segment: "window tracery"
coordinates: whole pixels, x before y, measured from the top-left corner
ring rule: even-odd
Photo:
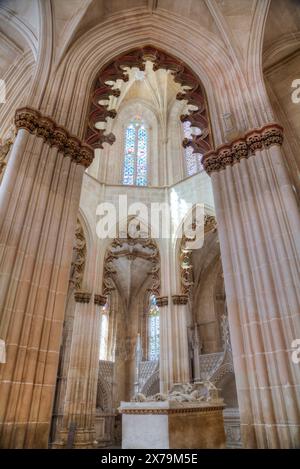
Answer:
[[[201,161],[203,155],[200,153],[195,153],[193,148],[191,145],[187,145],[184,149],[185,162],[186,166],[186,172],[188,176],[193,175],[203,170],[203,167]],[[192,139],[192,133],[191,122],[187,120],[183,122],[183,128],[184,138],[191,142]]]
[[[140,116],[137,116],[131,120],[125,131],[125,145],[124,158],[123,181],[123,185],[128,185],[147,186],[147,164],[148,142],[148,131],[143,121]]]

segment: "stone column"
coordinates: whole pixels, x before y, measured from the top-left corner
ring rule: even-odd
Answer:
[[[190,382],[190,374],[188,342],[187,319],[187,308],[188,296],[183,294],[172,296],[172,314],[170,326],[172,329],[172,349],[173,369],[172,384],[180,383],[184,384]]]
[[[63,414],[57,438],[53,446],[54,448],[65,447],[69,445],[75,448],[92,448],[95,444],[95,422],[99,359],[100,319],[100,314],[94,304],[103,306],[105,303],[101,302],[101,298],[106,298],[99,295],[95,295],[94,302],[90,301],[91,297],[90,293],[83,291],[77,291],[75,294],[75,310],[68,371],[66,385],[66,394],[63,409]],[[72,441],[70,442],[70,433],[73,432]]]
[[[169,388],[169,384],[171,377],[172,364],[170,362],[169,356],[171,347],[170,340],[170,329],[168,317],[168,296],[161,296],[156,298],[156,303],[159,308],[160,328],[160,360],[159,364],[160,382],[160,393],[167,393]]]
[[[300,365],[293,363],[291,345],[293,340],[300,337],[300,305],[299,252],[300,218],[294,192],[288,177],[281,150],[283,137],[282,128],[275,124],[268,124],[262,128],[251,131],[242,138],[205,155],[203,160],[206,171],[211,174],[215,203],[228,309],[231,338],[241,420],[243,445],[250,448],[295,448],[300,446]]]
[[[0,365],[0,447],[5,448],[47,448],[59,355],[75,228],[83,174],[93,157],[93,151],[51,120],[29,107],[16,111],[15,123],[18,131],[0,189],[0,338],[6,342],[7,363]]]

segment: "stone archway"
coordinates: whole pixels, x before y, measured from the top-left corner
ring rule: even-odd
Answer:
[[[182,91],[177,93],[176,99],[181,100],[185,100],[192,108],[189,113],[179,116],[182,122],[189,121],[193,127],[201,130],[200,134],[193,134],[191,139],[185,138],[182,143],[184,147],[191,146],[195,152],[204,153],[212,149],[213,143],[210,126],[207,102],[204,89],[199,79],[190,68],[181,61],[157,48],[149,45],[144,47],[132,50],[119,56],[107,65],[103,67],[97,76],[92,87],[88,120],[85,135],[85,142],[95,148],[103,148],[103,143],[114,144],[115,138],[113,133],[106,134],[104,128],[98,129],[94,126],[99,122],[106,122],[108,118],[114,119],[118,112],[110,107],[110,97],[120,97],[120,91],[115,85],[117,80],[128,81],[128,75],[125,68],[137,67],[140,71],[145,71],[145,64],[148,60],[153,63],[153,70],[166,69],[171,71],[175,81],[182,86]]]

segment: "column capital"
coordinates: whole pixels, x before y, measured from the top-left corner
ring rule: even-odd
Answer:
[[[107,296],[99,294],[95,294],[94,297],[94,303],[101,306],[105,306],[105,305],[107,301]]]
[[[167,306],[168,304],[168,296],[159,296],[161,297],[156,297],[156,303],[158,307],[160,307]]]
[[[24,107],[17,110],[15,114],[15,124],[17,129],[24,129],[31,133],[43,138],[46,143],[51,146],[57,147],[64,155],[69,157],[78,164],[88,167],[91,163],[94,157],[94,151],[92,147],[83,142],[75,136],[70,134],[63,126],[56,124],[54,120],[47,116],[42,115],[42,113],[35,109],[28,107]]]
[[[273,123],[269,123],[258,129],[254,129],[244,134],[244,136],[238,138],[230,143],[219,146],[217,149],[210,151],[203,156],[202,161],[204,168],[208,174],[225,169],[228,166],[232,166],[240,161],[241,159],[248,158],[258,150],[266,149],[273,145],[282,145],[283,139],[283,129],[279,124]]]
[[[74,296],[75,298],[75,302],[80,303],[89,303],[91,298],[91,293],[84,291],[76,291]]]
[[[174,305],[183,305],[187,304],[188,300],[188,295],[182,294],[178,295],[172,295],[172,300]]]

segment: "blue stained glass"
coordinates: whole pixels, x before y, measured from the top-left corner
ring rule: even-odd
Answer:
[[[123,184],[145,186],[147,183],[147,142],[148,136],[147,131],[140,117],[138,115],[128,126],[125,133],[125,150],[124,161]]]
[[[147,132],[144,126],[141,126],[138,130],[138,137],[137,160],[137,173],[136,184],[139,185],[145,186],[147,183]]]
[[[194,153],[193,149],[191,146],[187,146],[184,150],[184,151],[186,166],[187,175],[190,176],[199,172],[203,170],[203,167],[201,163],[202,154],[198,153]],[[188,139],[188,140],[192,140],[192,135],[191,124],[189,121],[185,121],[184,123],[183,121],[183,129],[184,137]]]
[[[127,127],[126,131],[125,142],[125,152],[124,167],[123,184],[128,184],[126,185],[134,184],[134,169],[135,159],[134,155],[135,149],[135,128],[132,124]]]

